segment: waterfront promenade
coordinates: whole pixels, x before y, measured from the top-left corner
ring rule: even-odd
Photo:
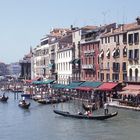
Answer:
[[[1,131],[0,140],[11,140],[11,138],[14,140],[50,140],[48,139],[55,140],[72,140],[70,139],[77,140],[115,140],[133,140],[131,139],[139,140],[140,135],[139,131],[140,125],[140,112],[130,110],[126,110],[117,108],[109,108],[110,112],[118,111],[118,116],[108,120],[103,121],[87,120],[82,120],[76,119],[66,118],[62,116],[59,116],[53,113],[53,105],[41,105],[36,102],[32,100],[29,100],[31,103],[29,110],[24,110],[18,107],[18,100],[14,100],[14,96],[13,93],[5,93],[10,97],[7,103],[0,102],[0,121]],[[71,112],[76,112],[80,110],[82,111],[82,107],[80,101],[74,100],[76,101],[71,101],[66,103],[56,104],[55,108],[63,110],[67,110]],[[92,113],[94,114],[103,114],[103,108]]]

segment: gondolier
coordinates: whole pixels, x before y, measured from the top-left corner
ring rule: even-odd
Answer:
[[[104,114],[107,115],[108,113],[108,103],[105,103],[104,106]]]

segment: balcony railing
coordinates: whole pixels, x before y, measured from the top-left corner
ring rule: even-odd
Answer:
[[[127,82],[140,82],[140,77],[128,77]]]
[[[137,57],[134,57],[135,62],[136,61],[140,60],[139,59],[138,55]]]
[[[82,69],[95,69],[94,65],[92,64],[84,64],[83,66],[82,64]]]

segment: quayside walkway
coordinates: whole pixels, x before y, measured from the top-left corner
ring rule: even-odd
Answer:
[[[108,103],[110,105],[108,106],[119,108],[128,109],[138,111],[140,111],[140,105],[139,107],[135,107],[124,105],[119,104],[119,102],[117,101],[113,101]]]

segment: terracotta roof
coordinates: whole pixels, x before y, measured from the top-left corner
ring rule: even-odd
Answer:
[[[136,22],[133,23],[120,25],[118,28],[114,29],[111,33],[111,31],[107,33],[104,33],[102,36],[102,37],[109,36],[117,34],[119,34],[129,31],[133,30],[140,29],[140,25],[136,24],[138,23]],[[121,26],[122,26],[122,27],[121,28]]]
[[[99,26],[92,26],[88,25],[83,27],[80,29],[85,29],[90,30],[95,29]]]

